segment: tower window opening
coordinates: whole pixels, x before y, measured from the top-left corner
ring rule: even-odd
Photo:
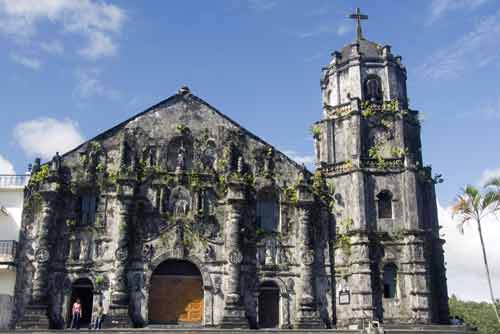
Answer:
[[[382,90],[381,79],[376,75],[369,75],[365,82],[364,88],[365,94],[365,99],[371,102],[382,102],[383,98],[383,94]]]
[[[388,299],[392,299],[396,297],[397,272],[397,268],[395,264],[391,263],[384,265],[383,272],[383,280],[384,294],[384,298]]]
[[[380,192],[377,196],[378,202],[378,218],[381,219],[389,219],[393,218],[392,201],[392,197],[393,199],[392,193],[389,191],[385,190]]]

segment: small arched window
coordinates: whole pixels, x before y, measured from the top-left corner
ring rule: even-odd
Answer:
[[[383,98],[383,95],[381,81],[380,77],[372,74],[373,75],[369,75],[365,81],[364,87],[365,99],[371,102],[382,102]]]
[[[273,191],[265,191],[260,193],[257,197],[256,214],[257,224],[257,228],[260,228],[267,232],[277,232],[278,230],[279,210],[279,206],[277,197]]]
[[[389,219],[393,218],[392,201],[393,197],[391,192],[387,190],[383,190],[377,195],[378,205],[378,218],[381,219]]]
[[[389,263],[384,266],[383,271],[383,276],[384,294],[384,298],[391,299],[396,297],[397,274],[397,267],[394,263]]]

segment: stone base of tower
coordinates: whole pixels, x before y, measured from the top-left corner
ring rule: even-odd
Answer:
[[[17,321],[16,328],[21,329],[48,329],[50,325],[48,314],[48,306],[44,304],[40,304],[36,305],[31,304],[26,307],[23,317]]]
[[[249,325],[244,308],[240,305],[226,305],[224,308],[224,314],[220,324],[220,328],[233,328],[248,329]]]
[[[106,318],[106,327],[111,328],[128,328],[132,326],[128,311],[128,307],[123,305],[115,305],[111,304],[109,308],[109,312]]]
[[[325,324],[321,319],[318,312],[314,309],[310,307],[301,307],[298,312],[295,323],[294,328],[299,329],[320,329],[325,328]]]

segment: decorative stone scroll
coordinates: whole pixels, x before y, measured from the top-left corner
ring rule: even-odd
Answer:
[[[125,247],[121,247],[116,250],[115,255],[116,259],[120,260],[118,261],[123,261],[127,258],[128,252],[127,248]]]
[[[238,250],[233,250],[229,253],[229,257],[228,258],[230,263],[235,264],[241,264],[243,260],[243,256],[242,253]]]
[[[301,256],[303,265],[309,266],[313,264],[314,262],[314,252],[311,250],[307,251],[303,251],[302,255]]]
[[[35,257],[38,263],[45,263],[49,260],[50,256],[50,254],[47,248],[39,248],[36,253]]]

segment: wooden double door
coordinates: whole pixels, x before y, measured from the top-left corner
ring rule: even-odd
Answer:
[[[201,277],[197,276],[165,275],[152,275],[151,288],[149,298],[149,319],[151,323],[166,323],[170,324],[189,323],[198,324],[202,322],[203,316],[203,289]]]

